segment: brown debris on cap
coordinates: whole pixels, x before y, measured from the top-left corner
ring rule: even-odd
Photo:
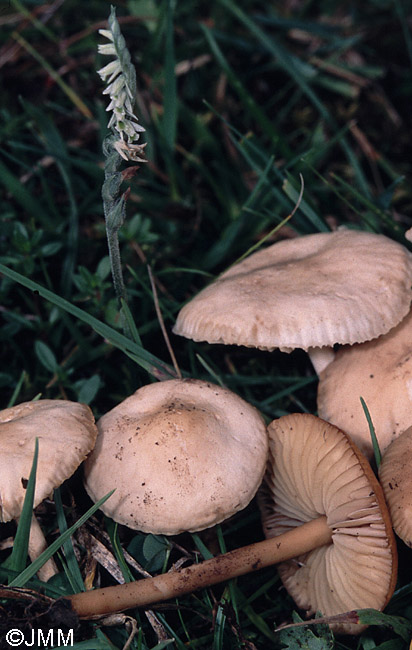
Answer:
[[[401,433],[412,425],[412,311],[401,323],[387,334],[373,341],[340,349],[337,353],[334,361],[321,373],[318,390],[318,408],[319,416],[341,428],[349,434],[356,444],[369,459],[374,455],[368,424],[361,404],[360,397],[364,399],[370,414],[382,454],[390,443]]]
[[[296,602],[309,616],[320,610],[325,617],[360,608],[383,609],[393,592],[396,580],[397,562],[396,547],[389,516],[381,488],[365,458],[342,431],[312,415],[297,414],[282,417],[269,425],[269,442],[270,448],[268,468],[260,498],[265,537],[274,537],[320,516],[326,515],[328,525],[333,529],[332,543],[278,565],[278,569],[283,583]],[[331,626],[337,633],[358,634],[363,630],[359,625],[336,624]]]
[[[412,426],[396,438],[388,447],[383,455],[379,470],[379,476],[392,519],[393,527],[396,533],[412,549],[412,476],[411,472],[412,460]]]
[[[383,235],[351,230],[341,230],[336,232],[315,234],[278,242],[233,266],[182,308],[174,328],[175,333],[197,341],[241,345],[270,350],[277,348],[286,351],[296,348],[308,349],[367,341],[387,332],[401,321],[408,313],[411,300],[412,256],[406,248]]]
[[[20,516],[26,491],[27,482],[32,467],[36,436],[39,440],[39,449],[34,502],[34,508],[76,471],[94,445],[97,433],[93,415],[89,407],[83,404],[62,400],[45,400],[26,402],[0,411],[0,447],[1,451],[0,502],[0,521],[7,522]]]
[[[268,446],[266,427],[258,411],[229,390],[204,381],[185,379],[166,381],[145,386],[101,418],[98,423],[99,434],[95,448],[85,464],[85,487],[91,498],[96,501],[115,487],[115,492],[102,507],[104,513],[125,526],[147,532],[172,535],[184,531],[197,531],[211,526],[227,518],[248,504],[258,490],[265,468]]]

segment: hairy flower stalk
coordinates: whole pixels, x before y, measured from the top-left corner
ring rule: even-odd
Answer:
[[[118,237],[118,231],[124,222],[127,193],[120,192],[123,175],[119,169],[123,160],[130,162],[146,162],[144,155],[145,144],[138,144],[140,134],[146,130],[139,124],[134,111],[136,92],[136,73],[128,50],[115,15],[115,10],[112,6],[109,21],[109,29],[98,30],[109,42],[98,46],[98,53],[115,57],[112,61],[97,72],[108,85],[102,93],[110,96],[110,102],[106,110],[112,113],[108,125],[112,132],[104,141],[103,150],[105,157],[105,180],[102,187],[102,195],[109,252],[114,286],[120,307],[126,296],[122,270]]]

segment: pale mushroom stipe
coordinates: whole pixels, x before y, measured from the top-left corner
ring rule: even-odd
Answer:
[[[255,253],[227,270],[180,310],[173,332],[194,340],[218,344],[239,345],[267,350],[279,349],[286,352],[299,348],[307,351],[318,374],[333,360],[333,345],[359,343],[378,337],[397,325],[408,313],[411,301],[412,255],[405,247],[382,235],[359,231],[343,229],[335,232],[314,234],[281,241]],[[375,266],[379,258],[379,273]]]
[[[80,617],[86,618],[163,601],[293,558],[308,558],[306,576],[297,576],[295,571],[281,568],[285,581],[300,605],[311,611],[322,607],[325,615],[356,607],[384,607],[394,590],[397,566],[396,547],[389,516],[380,486],[366,460],[343,432],[311,415],[291,415],[282,418],[270,426],[271,452],[270,461],[275,462],[274,472],[268,469],[267,490],[262,498],[268,539],[227,553],[201,563],[135,582],[81,593],[69,597],[73,608]],[[279,513],[279,505],[269,503],[272,497],[281,499],[286,490],[288,515]],[[305,442],[305,453],[292,455],[291,450],[297,443],[292,440],[293,432],[297,433],[300,443]],[[338,627],[336,631],[353,634],[361,632],[362,626],[350,625]],[[282,535],[270,537],[277,524],[288,530]],[[304,592],[298,595],[295,587],[301,577],[304,583]],[[274,452],[277,445],[282,446],[275,458]],[[334,591],[344,590],[341,599]],[[322,595],[318,594],[319,589],[326,592]]]

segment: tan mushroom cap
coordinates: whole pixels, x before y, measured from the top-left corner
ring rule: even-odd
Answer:
[[[410,547],[412,547],[412,427],[410,427],[390,444],[383,455],[379,471],[379,476],[392,519],[393,527],[398,536]]]
[[[370,413],[382,454],[395,437],[412,425],[412,311],[398,326],[385,335],[373,341],[340,349],[337,353],[335,359],[320,375],[318,390],[318,410],[319,416],[341,428],[349,434],[356,444],[368,458],[372,458],[373,450],[368,424],[361,404],[360,397],[364,399]]]
[[[102,507],[105,514],[126,526],[146,532],[172,535],[184,531],[195,531],[209,527],[227,518],[248,504],[258,490],[265,468],[268,446],[266,427],[258,411],[229,390],[204,381],[186,379],[166,381],[145,386],[102,417],[98,423],[99,433],[95,449],[85,464],[85,487],[94,502],[116,487],[115,492]]]
[[[94,445],[97,433],[94,417],[89,407],[83,404],[62,400],[45,400],[23,403],[0,411],[0,521],[7,522],[20,516],[26,491],[25,487],[32,467],[35,445],[35,438],[39,438],[39,449],[34,502],[34,508],[76,471]]]
[[[241,345],[270,350],[277,348],[286,351],[296,348],[307,349],[366,341],[386,333],[407,315],[411,303],[412,256],[406,248],[385,236],[352,230],[341,230],[336,232],[315,234],[278,242],[233,266],[182,308],[174,328],[175,333],[197,341]]]
[[[309,616],[320,610],[326,617],[358,608],[370,608],[383,609],[392,594],[395,585],[397,565],[396,547],[389,517],[381,488],[366,460],[342,431],[312,415],[298,414],[283,416],[269,425],[269,464],[260,498],[265,537],[273,537],[325,514],[328,525],[333,529],[332,543],[279,565],[278,569],[283,583],[296,602]],[[338,633],[355,634],[361,632],[361,625],[336,625],[332,628]]]

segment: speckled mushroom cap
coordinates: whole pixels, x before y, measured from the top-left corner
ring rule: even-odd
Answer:
[[[45,400],[22,403],[13,407],[0,411],[0,453],[1,461],[0,484],[0,521],[5,522],[20,516],[25,495],[25,486],[29,477],[33,461],[36,436],[39,441],[39,447],[34,504],[34,508],[73,474],[92,448],[97,435],[97,430],[91,410],[87,405],[64,400]]]
[[[320,375],[318,390],[318,410],[319,416],[341,428],[349,434],[356,444],[369,459],[374,455],[368,424],[359,397],[364,399],[370,413],[381,452],[385,450],[395,437],[412,425],[412,311],[398,326],[385,335],[373,341],[339,349],[335,358]]]
[[[247,505],[255,494],[261,482],[267,459],[268,444],[266,428],[262,418],[256,409],[227,389],[199,380],[186,379],[166,381],[145,386],[103,416],[98,423],[99,434],[95,448],[85,464],[85,487],[94,502],[116,487],[115,492],[102,507],[104,513],[120,523],[143,532],[172,535],[185,531],[201,530],[222,521]]]
[[[408,546],[412,548],[412,426],[396,438],[388,447],[383,455],[379,470],[379,477],[391,515],[394,530],[397,534]]]
[[[412,256],[406,248],[385,236],[352,230],[341,230],[336,232],[315,234],[281,241],[252,255],[233,266],[182,308],[174,328],[175,333],[197,341],[241,345],[270,350],[277,348],[286,351],[296,348],[307,349],[366,341],[385,333],[400,322],[408,313],[412,295]]]
[[[389,517],[381,488],[365,458],[342,431],[312,415],[298,414],[283,416],[269,425],[269,461],[264,486],[259,494],[265,537],[273,537],[325,514],[329,526],[333,529],[332,543],[277,566],[285,586],[298,605],[310,615],[320,610],[326,617],[359,608],[383,609],[392,594],[395,585],[397,565],[396,547]],[[357,634],[363,629],[358,625],[333,625],[338,633]]]

